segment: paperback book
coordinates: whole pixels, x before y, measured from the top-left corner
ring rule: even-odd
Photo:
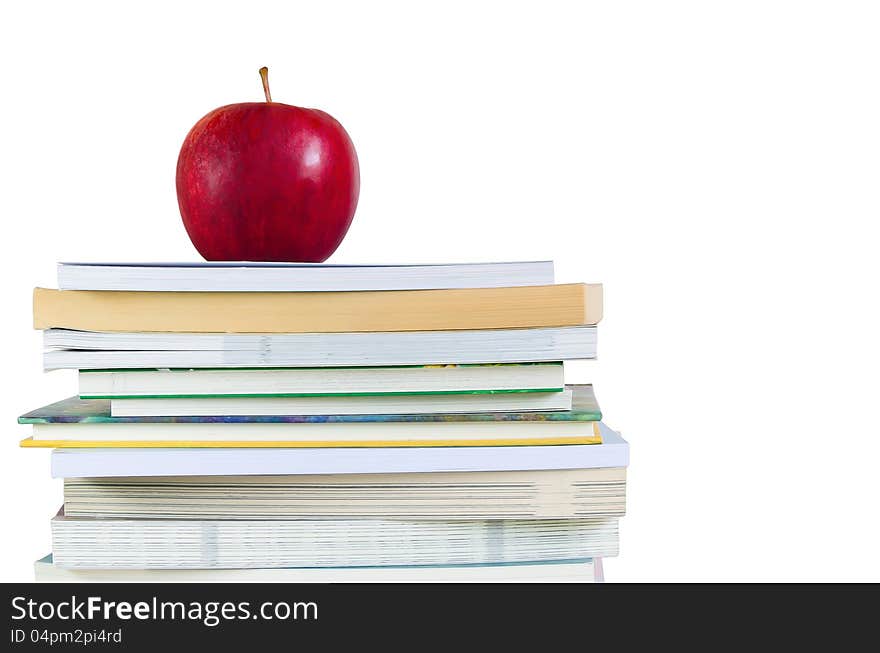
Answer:
[[[625,509],[626,468],[592,468],[594,469],[489,472],[310,475],[67,478],[64,482],[64,511],[68,517],[127,518],[216,519],[358,518],[433,519],[536,519],[622,516]]]
[[[596,326],[583,326],[513,329],[397,332],[267,334],[239,333],[103,332],[50,329],[44,331],[43,365],[45,370],[60,369],[231,368],[369,366],[504,363],[540,362],[596,358]]]
[[[366,567],[339,567],[248,569],[121,569],[108,568],[94,569],[66,568],[55,565],[51,554],[34,563],[36,582],[75,583],[91,582],[112,583],[165,583],[186,582],[203,583],[226,582],[281,583],[542,583],[584,583],[603,582],[604,578],[601,558],[541,562],[476,565],[434,565]]]
[[[500,471],[612,468],[629,466],[629,445],[619,434],[600,422],[598,427],[602,443],[587,445],[489,447],[427,447],[325,448],[296,449],[292,448],[59,448],[51,452],[51,474],[53,478],[150,476],[345,474]]]
[[[67,517],[61,511],[52,521],[53,554],[55,566],[71,568],[163,569],[170,568],[256,568],[486,564],[558,561],[616,555],[618,546],[618,519],[408,521],[387,519],[253,520],[92,519]]]
[[[554,266],[551,260],[525,262],[471,263],[431,265],[339,265],[292,263],[216,262],[188,263],[58,263],[57,273],[59,290],[160,291],[222,292],[237,291],[336,291],[405,290],[492,287],[511,287],[525,285],[546,285],[554,283]]]
[[[327,333],[521,328],[596,325],[602,318],[602,286],[598,284],[559,284],[561,285],[404,291],[333,292],[173,292],[75,291],[35,288],[34,293],[34,329],[60,328],[96,331],[279,333]]]
[[[84,399],[183,398],[228,397],[302,397],[490,393],[517,392],[560,392],[564,389],[563,366],[560,362],[522,364],[288,368],[248,369],[192,369],[82,370],[79,374],[79,398]]]

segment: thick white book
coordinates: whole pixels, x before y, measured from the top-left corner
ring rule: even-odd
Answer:
[[[35,582],[81,583],[86,582],[154,583],[188,582],[199,583],[228,582],[291,583],[534,583],[588,583],[604,581],[601,558],[533,563],[518,563],[495,565],[457,565],[378,567],[354,567],[255,569],[75,569],[68,569],[55,566],[51,554],[35,562]]]
[[[79,373],[79,396],[83,399],[186,398],[224,397],[298,397],[445,394],[536,391],[545,392],[560,392],[564,389],[563,363],[532,363],[528,364],[350,367],[241,369],[84,370]]]
[[[405,332],[270,334],[216,334],[93,332],[59,329],[44,330],[44,369],[100,369],[371,366],[409,365],[507,363],[594,359],[597,351],[597,331],[595,326],[478,330]]]
[[[465,394],[433,394],[362,396],[278,397],[222,397],[114,399],[110,400],[112,417],[160,416],[214,416],[291,415],[313,416],[324,415],[381,415],[388,414],[411,415],[431,413],[451,414],[520,411],[564,411],[572,408],[572,394],[569,389],[557,392],[521,392]]]
[[[200,449],[129,449],[107,448],[85,449],[55,449],[51,455],[51,474],[53,478],[142,476],[342,474],[540,470],[626,467],[629,462],[629,445],[618,433],[599,422],[602,444],[553,446],[484,447],[457,448],[453,447],[407,448],[265,449],[232,448]]]
[[[516,286],[549,285],[554,283],[554,266],[552,261],[529,261],[523,262],[472,263],[429,265],[340,265],[293,263],[217,262],[183,263],[59,263],[57,273],[59,289],[66,290],[238,292],[263,291],[352,291],[511,287]]]
[[[552,561],[614,556],[618,553],[618,518],[580,519],[414,521],[381,519],[237,520],[103,519],[66,517],[62,512],[51,521],[53,560],[58,567],[135,569],[162,568],[256,568],[492,564]]]
[[[625,512],[626,468],[594,468],[590,469],[487,472],[438,472],[391,474],[279,475],[74,478],[64,479],[64,511],[68,517],[196,519],[293,519],[353,518],[440,520],[471,519],[568,519],[588,517],[621,517]]]

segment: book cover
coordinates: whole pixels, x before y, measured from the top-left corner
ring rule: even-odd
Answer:
[[[571,409],[571,391],[563,390],[558,392],[504,391],[499,392],[427,393],[396,395],[293,397],[245,397],[149,398],[111,399],[111,416],[139,416],[162,415],[166,416],[237,415],[256,415],[397,414],[454,413],[523,411],[558,411]]]
[[[82,400],[72,397],[19,417],[19,423],[34,425],[34,436],[21,442],[22,447],[122,447],[247,448],[456,447],[600,444],[602,440],[598,420],[602,418],[591,386],[572,386],[573,406],[571,411],[382,415],[268,415],[246,416],[158,416],[112,417],[108,400]]]
[[[53,329],[44,331],[44,369],[81,369],[197,368],[367,366],[442,364],[514,363],[596,358],[598,327],[592,326],[519,329],[342,333],[260,334],[221,334],[154,332],[100,332]]]
[[[268,415],[246,416],[147,416],[111,417],[110,400],[87,400],[71,397],[28,412],[18,418],[18,424],[73,424],[78,423],[105,424],[232,423],[355,423],[410,422],[554,422],[598,422],[601,418],[601,413],[591,384],[579,385],[566,385],[572,392],[572,409],[568,411],[529,412],[525,411],[447,414],[443,413],[380,415]]]

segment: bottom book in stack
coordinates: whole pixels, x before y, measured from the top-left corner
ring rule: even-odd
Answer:
[[[469,582],[500,583],[551,582],[588,583],[605,581],[601,558],[541,563],[515,563],[495,565],[461,565],[385,567],[296,568],[260,569],[203,569],[131,570],[103,569],[87,570],[62,568],[55,565],[51,554],[35,562],[35,575],[37,582],[125,582],[195,582],[200,583],[221,582],[342,583],[404,583]]]

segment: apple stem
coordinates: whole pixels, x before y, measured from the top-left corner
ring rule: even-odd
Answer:
[[[272,101],[269,87],[268,78],[268,67],[263,67],[258,70],[262,80],[263,89],[265,96],[267,102],[271,103]]]

